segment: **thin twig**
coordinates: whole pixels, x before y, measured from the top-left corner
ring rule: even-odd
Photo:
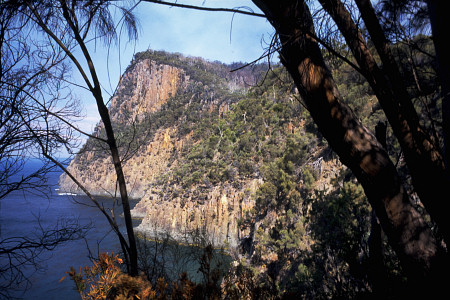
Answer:
[[[199,6],[183,4],[178,3],[174,2],[161,1],[157,0],[142,0],[142,2],[146,2],[165,5],[176,7],[191,9],[206,11],[222,12],[226,12],[237,13],[251,16],[267,18],[264,14],[257,13],[250,11],[246,11],[238,9],[222,8],[216,8]]]

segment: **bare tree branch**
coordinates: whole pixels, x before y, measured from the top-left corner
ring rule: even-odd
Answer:
[[[171,2],[155,0],[142,0],[142,2],[146,2],[177,7],[204,11],[217,12],[228,12],[246,15],[265,18],[267,17],[263,14],[253,12],[250,8],[246,8],[249,10],[248,11],[239,9],[221,8],[216,8],[200,6],[192,5],[182,4],[175,2]]]

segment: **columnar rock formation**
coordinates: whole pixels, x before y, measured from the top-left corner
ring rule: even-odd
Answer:
[[[124,170],[127,180],[129,195],[133,198],[141,199],[131,214],[143,219],[137,230],[142,233],[167,232],[176,237],[197,230],[204,232],[216,245],[229,245],[236,246],[239,237],[249,233],[246,229],[239,230],[237,223],[245,211],[251,209],[253,204],[245,194],[244,190],[256,190],[258,184],[255,180],[249,181],[241,188],[235,188],[230,184],[207,189],[201,199],[197,199],[194,192],[189,199],[176,197],[168,199],[158,180],[172,169],[176,168],[178,155],[186,144],[196,143],[192,138],[192,132],[180,134],[178,126],[182,121],[156,127],[148,139],[140,139],[140,145],[128,159],[124,161]],[[121,126],[129,128],[147,122],[151,124],[153,115],[176,96],[183,95],[187,89],[192,90],[201,86],[204,90],[213,89],[210,83],[198,82],[198,78],[193,78],[181,67],[155,61],[150,58],[135,60],[122,77],[116,93],[111,99],[109,111],[120,140]],[[113,197],[117,194],[115,172],[105,146],[85,146],[67,168],[92,194]],[[229,108],[230,102],[216,103],[214,91],[207,93],[208,98],[203,97],[198,108],[210,112],[217,110],[222,116]],[[255,80],[252,74],[244,76],[237,74],[223,84],[230,93],[245,89],[246,85]],[[81,194],[83,193],[64,173],[59,179],[60,191]],[[192,68],[208,68],[213,64],[194,58],[184,58],[187,65],[196,64]],[[185,106],[189,105],[200,92],[192,91]],[[103,123],[99,123],[94,134],[101,135]],[[123,146],[122,153],[128,150]],[[144,130],[140,132],[147,133],[143,124]],[[225,74],[230,73],[228,68]]]
[[[149,191],[136,206],[133,211],[134,216],[143,218],[141,224],[137,227],[137,231],[152,238],[161,234],[169,234],[178,240],[190,243],[193,242],[193,238],[199,235],[218,246],[237,247],[240,238],[249,235],[249,230],[239,226],[238,220],[242,219],[246,212],[253,208],[254,204],[249,195],[245,195],[245,191],[254,193],[259,185],[258,180],[252,180],[240,189],[236,189],[229,185],[225,186],[216,186],[208,190],[206,196],[201,200],[193,198],[183,199],[179,197],[173,198],[169,201],[165,200],[162,192],[155,190]]]
[[[273,77],[267,93],[255,87],[249,94],[249,83],[255,84],[258,72],[266,70],[267,66],[230,73],[231,66],[207,62],[201,59],[150,51],[138,54],[121,79],[116,93],[110,102],[109,110],[121,154],[130,197],[140,200],[132,212],[133,216],[143,220],[136,230],[152,239],[158,234],[168,234],[182,241],[191,242],[199,234],[217,246],[237,247],[243,239],[256,241],[255,233],[265,217],[265,230],[270,230],[277,221],[276,213],[287,214],[287,209],[271,207],[258,208],[269,212],[255,211],[258,197],[269,203],[274,202],[280,189],[287,188],[282,180],[290,180],[288,176],[297,176],[295,180],[299,183],[294,194],[301,190],[303,180],[311,182],[312,173],[316,174],[316,188],[330,192],[333,179],[339,175],[340,164],[334,159],[323,159],[320,153],[325,147],[314,148],[314,137],[310,138],[305,120],[298,112],[293,100],[292,88],[287,84],[283,86]],[[113,197],[117,196],[115,172],[106,146],[90,138],[67,168],[92,194]],[[60,192],[83,193],[64,173],[59,180]],[[104,138],[103,124],[99,123],[93,134]],[[285,154],[286,150],[289,155],[281,166],[279,162]],[[301,161],[304,152],[308,152],[308,161]],[[276,180],[266,184],[264,190],[259,190],[266,180]],[[288,139],[293,147],[287,151]],[[309,173],[310,179],[305,178],[304,172]]]

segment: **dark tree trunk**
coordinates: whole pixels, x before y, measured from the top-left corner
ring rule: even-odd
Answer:
[[[372,211],[371,216],[371,230],[368,243],[369,251],[369,256],[368,277],[372,285],[372,290],[376,296],[383,300],[387,296],[387,275],[386,268],[384,262],[382,238],[383,236],[381,227],[376,216],[375,211]]]
[[[434,140],[421,128],[418,117],[404,83],[398,66],[391,51],[390,44],[386,38],[380,24],[370,0],[357,0],[356,2],[367,29],[382,61],[385,75],[389,78],[395,97],[399,103],[399,107],[406,118],[414,140],[414,149],[403,149],[407,163],[411,173],[414,187],[425,207],[439,227],[440,231],[444,236],[446,241],[450,242],[450,223],[446,214],[446,209],[448,202],[445,196],[449,182],[445,169],[444,158],[439,147],[438,142]]]
[[[385,264],[384,262],[383,235],[382,229],[374,210],[371,211],[371,229],[368,242],[369,256],[368,276],[372,284],[373,295],[379,299],[385,299],[388,294],[387,287],[387,274]],[[377,139],[385,149],[387,145],[386,140],[386,131],[387,127],[386,123],[380,122],[375,126],[375,135]]]
[[[376,95],[401,146],[412,177],[415,190],[433,219],[437,223],[442,234],[446,240],[450,240],[450,225],[444,208],[447,202],[446,195],[449,182],[445,174],[445,169],[442,156],[436,144],[420,125],[418,115],[414,108],[403,81],[398,67],[390,50],[390,46],[385,36],[369,0],[356,1],[368,31],[371,36],[378,53],[383,63],[383,72],[377,65],[357,26],[353,21],[349,12],[340,0],[318,0],[333,19],[346,40],[358,64]]]
[[[124,255],[128,255],[128,273],[132,276],[138,276],[138,269],[137,248],[132,221],[128,195],[126,187],[126,183],[122,167],[122,163],[120,157],[109,113],[107,108],[103,100],[100,83],[91,57],[84,40],[81,36],[79,29],[72,19],[75,15],[70,16],[72,12],[67,5],[67,1],[61,0],[60,1],[64,17],[71,29],[77,42],[81,49],[92,78],[93,85],[87,80],[88,87],[95,99],[100,116],[105,128],[107,138],[107,142],[110,149],[120,193],[126,228],[128,237],[128,245],[122,245],[122,249],[127,249],[129,253],[124,253]],[[71,52],[68,57],[73,56]],[[78,62],[74,58],[74,62]],[[120,243],[124,243],[121,239]]]
[[[126,187],[126,183],[118,150],[112,127],[107,109],[102,101],[100,105],[97,101],[102,120],[104,124],[111,153],[117,178],[124,216],[129,245],[129,269],[128,271],[131,276],[138,276],[138,269],[137,246],[133,227],[128,195]],[[101,110],[106,110],[106,114],[101,112]]]
[[[427,0],[428,7],[433,38],[437,59],[438,74],[440,79],[441,87],[441,91],[443,99],[442,104],[442,114],[444,138],[444,155],[447,169],[450,163],[450,54],[450,44],[448,41],[448,30],[450,27],[450,20],[448,13],[447,1],[431,0]]]
[[[307,6],[304,2],[295,0],[279,2],[272,1],[254,0],[254,3],[260,7],[276,30],[282,46],[280,52],[281,60],[290,73],[317,126],[332,148],[339,156],[342,162],[350,168],[363,187],[371,205],[375,211],[382,227],[399,258],[405,273],[411,281],[418,282],[426,278],[432,269],[434,260],[438,252],[435,238],[420,214],[411,203],[402,185],[401,179],[383,147],[377,140],[358,120],[349,107],[342,102],[334,81],[324,62],[319,46],[313,37],[314,33],[313,21]]]

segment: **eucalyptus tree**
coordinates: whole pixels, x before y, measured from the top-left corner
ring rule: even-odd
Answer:
[[[439,271],[445,270],[448,262],[446,246],[450,239],[450,224],[446,217],[447,191],[449,176],[445,163],[444,153],[449,153],[447,144],[442,145],[442,136],[448,142],[448,69],[448,63],[445,54],[445,16],[441,1],[422,1],[388,0],[380,3],[399,7],[408,7],[412,16],[422,16],[418,20],[424,21],[423,25],[427,27],[429,23],[425,9],[428,4],[438,58],[437,62],[443,93],[443,106],[439,113],[443,121],[443,127],[432,133],[424,125],[424,117],[417,112],[412,95],[405,84],[402,72],[394,55],[386,26],[397,29],[399,24],[388,18],[382,24],[380,15],[368,0],[343,1],[339,0],[319,0],[318,4],[311,1],[292,0],[279,2],[260,0],[253,1],[264,14],[241,9],[212,8],[155,0],[143,0],[148,2],[207,11],[226,11],[267,18],[277,32],[274,41],[266,56],[278,52],[281,61],[290,73],[301,96],[319,129],[344,164],[350,168],[362,186],[390,243],[401,260],[403,269],[415,291],[421,286],[432,285],[437,286],[440,281]],[[384,145],[361,122],[349,106],[345,104],[331,73],[322,55],[324,49],[344,60],[364,76],[374,92],[400,145],[412,180],[413,192],[418,196],[426,211],[417,206],[409,191],[405,189],[405,178],[399,174]],[[352,54],[349,60],[331,45],[327,35],[334,32],[343,37],[344,48]],[[322,24],[329,24],[332,30],[321,36],[315,29]],[[319,14],[311,14],[312,7],[319,8]],[[376,53],[369,49],[369,43],[373,44]],[[433,227],[429,225],[427,213],[431,218]],[[433,124],[439,124],[435,120],[431,120]]]
[[[443,124],[445,156],[447,167],[450,162],[450,85],[450,59],[448,55],[450,48],[445,31],[450,25],[450,21],[446,13],[445,2],[436,0],[428,0],[426,1],[429,14],[430,22],[432,29],[433,41],[435,46],[437,65],[441,85],[442,103]]]
[[[268,1],[254,1],[262,10],[277,32],[281,60],[290,73],[306,105],[319,129],[343,163],[349,167],[363,187],[370,203],[376,214],[385,233],[400,259],[403,268],[416,292],[419,284],[429,287],[439,281],[439,272],[446,261],[445,249],[441,248],[437,238],[424,217],[416,208],[405,189],[402,180],[384,147],[367,128],[363,126],[351,109],[343,102],[332,76],[324,61],[315,31],[315,25],[309,8],[305,1],[291,1],[280,3]],[[346,7],[341,1],[325,0],[320,2],[327,13],[331,15],[337,26],[344,37],[361,71],[371,85],[401,145],[418,194],[447,239],[448,222],[442,217],[447,178],[442,156],[437,143],[422,129],[417,115],[407,94],[385,38],[377,36],[378,24],[372,24],[370,18],[375,16],[369,1],[356,1],[371,37],[381,38],[374,43],[383,62],[384,72],[378,67],[367,47],[364,39]]]
[[[382,69],[377,63],[374,55],[369,49],[356,22],[352,19],[350,11],[346,7],[344,3],[339,0],[321,0],[320,2],[325,10],[333,19],[346,41],[362,72],[374,91],[400,144],[411,175],[415,190],[426,207],[431,216],[435,221],[446,240],[450,240],[450,225],[442,206],[442,201],[436,200],[444,197],[447,188],[448,178],[444,164],[444,159],[439,142],[423,126],[414,105],[392,51],[391,45],[377,17],[375,10],[369,1],[361,0],[355,1],[368,32],[382,63]]]

